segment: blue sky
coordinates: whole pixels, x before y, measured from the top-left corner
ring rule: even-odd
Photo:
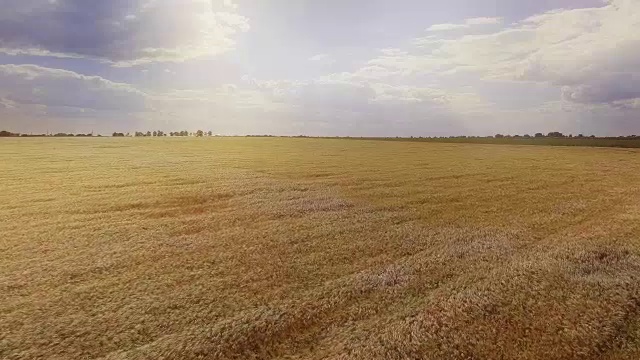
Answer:
[[[23,132],[67,131],[78,132],[209,130],[221,134],[248,134],[388,136],[488,135],[498,133],[529,133],[554,131],[603,135],[640,134],[640,0],[457,0],[439,1],[325,0],[116,0],[100,2],[81,0],[1,0],[3,11],[0,15],[0,128]]]

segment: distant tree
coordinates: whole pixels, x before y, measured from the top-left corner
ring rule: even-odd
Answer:
[[[3,131],[5,130],[1,131],[0,132],[0,137],[16,137],[21,135],[18,133],[14,133],[7,131]]]
[[[198,137],[203,137],[204,133],[202,130],[197,130],[196,135]]]
[[[576,136],[579,138],[584,138],[584,135],[581,133]]]
[[[527,134],[526,133],[523,137],[528,139],[531,138],[531,135]]]
[[[502,134],[497,134],[493,137],[496,138],[503,138],[506,137]]]
[[[126,136],[122,133],[114,132],[112,135],[112,137],[123,137]]]
[[[152,135],[151,131],[147,131],[145,136],[149,137],[153,136]]]
[[[541,138],[545,136],[541,133],[537,133],[533,136],[535,136],[535,138]]]
[[[152,136],[155,137],[157,136],[157,131],[153,131]]]
[[[210,137],[213,135],[212,131],[208,131],[207,135]]]
[[[560,132],[549,132],[547,136],[549,137],[556,138],[561,138],[565,136]]]

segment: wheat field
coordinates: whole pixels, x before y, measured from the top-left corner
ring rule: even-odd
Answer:
[[[640,359],[640,150],[277,138],[203,138],[103,139],[8,139],[0,141],[0,359],[579,359]]]

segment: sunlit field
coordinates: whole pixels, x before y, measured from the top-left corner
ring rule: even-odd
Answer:
[[[511,359],[640,359],[640,149],[459,144],[327,139],[222,138],[94,139],[0,139],[0,359]]]

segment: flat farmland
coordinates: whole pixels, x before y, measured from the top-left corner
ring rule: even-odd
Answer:
[[[640,359],[640,149],[625,149],[276,138],[97,138],[89,139],[0,139],[0,359],[574,359]]]

